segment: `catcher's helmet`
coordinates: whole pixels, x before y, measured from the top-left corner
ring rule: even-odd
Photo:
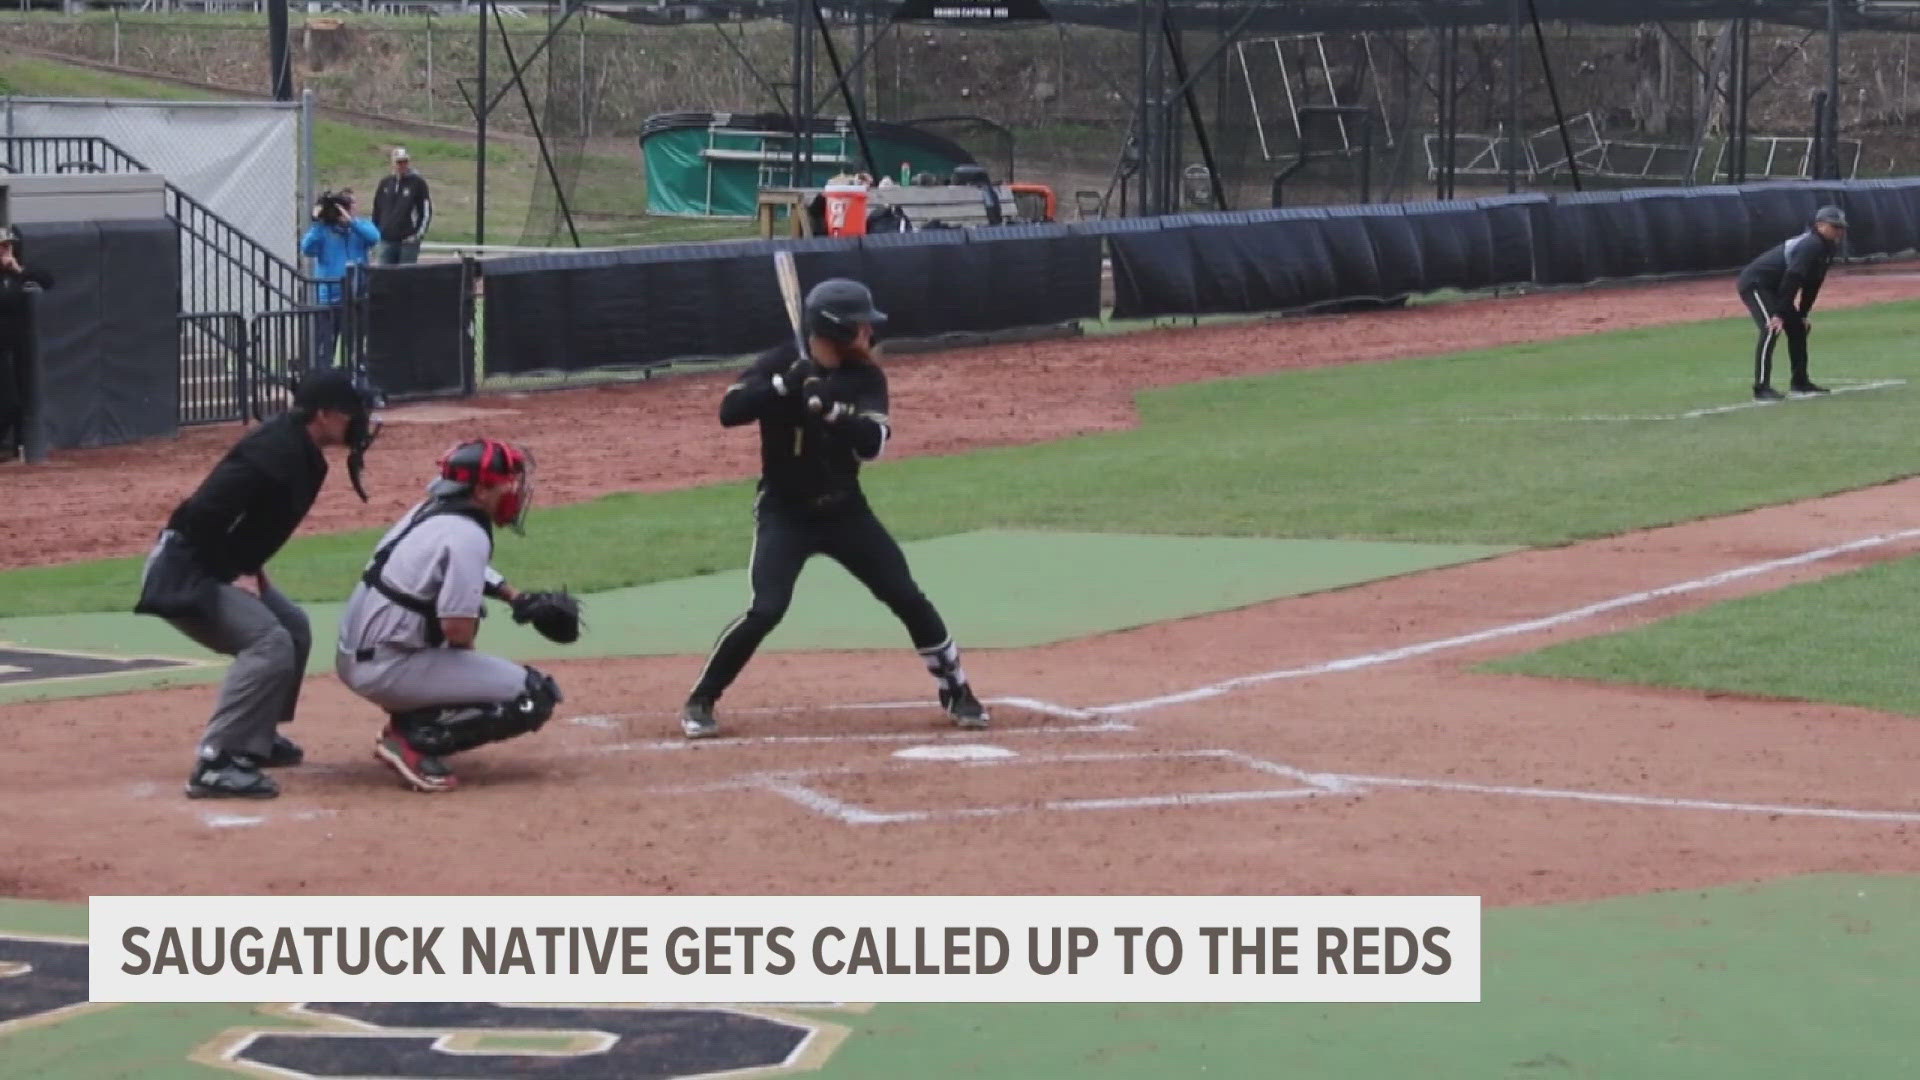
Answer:
[[[529,451],[500,440],[481,438],[458,444],[443,455],[439,463],[440,477],[429,486],[429,494],[437,499],[470,494],[478,487],[514,486],[499,501],[493,513],[496,524],[509,526],[521,533],[532,503],[534,459]]]
[[[886,324],[887,316],[876,308],[870,290],[860,282],[845,278],[833,278],[819,282],[806,296],[804,317],[809,333],[834,341],[851,341],[857,333],[857,326],[862,323],[872,326],[876,333]]]

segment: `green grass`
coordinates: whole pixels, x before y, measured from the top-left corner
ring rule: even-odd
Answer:
[[[1140,396],[1140,429],[961,455],[884,461],[867,472],[875,504],[904,540],[991,526],[1204,535],[1374,539],[1499,544],[1554,544],[1767,505],[1885,481],[1915,472],[1910,432],[1920,425],[1920,394],[1909,388],[1841,395],[1676,422],[1480,421],[1487,417],[1667,413],[1743,400],[1749,331],[1744,321],[1723,320],[1674,328],[1626,331],[1483,352],[1202,383]],[[735,483],[659,494],[621,494],[541,512],[532,524],[537,542],[503,542],[500,568],[521,580],[563,580],[577,589],[609,588],[695,575],[740,565],[747,555],[749,484]],[[1909,369],[1920,304],[1903,303],[1824,316],[1816,372],[1826,378],[1899,376]],[[0,573],[0,615],[122,609],[135,581],[135,559]],[[298,538],[274,563],[275,578],[294,596],[311,601],[344,596],[375,536],[362,533]],[[1296,348],[1317,330],[1307,325],[1274,338],[1275,349]]]
[[[1836,703],[1920,716],[1920,684],[1914,680],[1914,642],[1920,638],[1920,612],[1912,598],[1920,593],[1920,558],[1909,558],[1818,581],[1733,600],[1634,630],[1580,640],[1486,665],[1487,671],[1660,686]]]

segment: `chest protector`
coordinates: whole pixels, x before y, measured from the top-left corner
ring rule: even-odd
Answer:
[[[462,516],[479,524],[488,535],[490,556],[493,531],[491,517],[468,497],[451,497],[433,500],[419,509],[391,542],[376,550],[362,577],[362,582],[393,603],[422,617],[425,623],[424,633],[427,644],[436,648],[444,645],[445,639],[434,597],[422,598],[402,591],[386,580],[384,570],[392,554],[415,529],[431,518],[450,514]]]

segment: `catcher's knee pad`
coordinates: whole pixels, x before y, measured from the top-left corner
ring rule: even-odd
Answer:
[[[526,686],[524,692],[512,705],[525,717],[527,731],[538,730],[552,715],[556,706],[564,699],[555,679],[528,666],[526,670]]]

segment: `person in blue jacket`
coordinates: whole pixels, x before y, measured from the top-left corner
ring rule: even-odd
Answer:
[[[350,191],[328,192],[321,195],[313,211],[313,221],[299,245],[302,254],[315,260],[314,273],[318,282],[316,303],[326,310],[316,317],[313,367],[333,367],[344,310],[343,281],[349,266],[367,264],[369,254],[381,241],[379,230],[371,222],[356,218],[353,213],[354,199]]]

